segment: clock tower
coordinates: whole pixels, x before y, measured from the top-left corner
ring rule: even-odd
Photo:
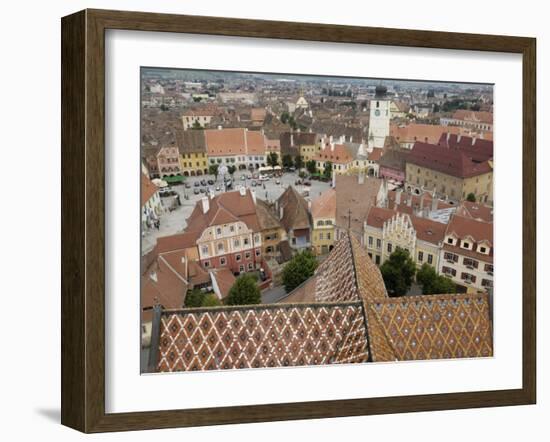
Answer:
[[[368,131],[368,146],[370,151],[373,148],[381,148],[384,146],[385,138],[389,136],[390,128],[390,101],[387,97],[387,87],[380,85],[376,87],[375,96],[370,102],[369,128]]]

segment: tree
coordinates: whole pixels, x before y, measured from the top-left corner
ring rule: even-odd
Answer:
[[[449,278],[445,276],[437,274],[437,273],[433,267],[426,263],[418,270],[416,277],[417,282],[422,286],[422,294],[439,294],[456,293],[456,284]]]
[[[217,181],[219,171],[219,167],[217,164],[213,164],[209,166],[209,174],[214,175]]]
[[[470,192],[467,196],[467,201],[476,203],[476,197],[474,193]]]
[[[306,162],[306,168],[310,174],[314,174],[317,172],[316,161],[312,160],[310,160]]]
[[[235,173],[237,169],[235,165],[229,165],[228,168],[228,172],[232,177],[234,173]]]
[[[317,260],[310,251],[306,250],[295,255],[285,266],[283,270],[282,277],[283,284],[287,293],[291,292],[295,288],[301,284],[310,277],[312,276],[318,264]]]
[[[289,168],[293,166],[293,161],[291,155],[287,154],[284,154],[282,158],[282,163],[284,168]]]
[[[298,170],[304,167],[304,163],[301,155],[297,155],[294,160],[294,164],[296,169]]]
[[[406,295],[412,284],[416,271],[416,266],[409,253],[408,250],[398,247],[382,265],[380,268],[388,294],[393,297]]]
[[[217,296],[213,293],[208,294],[203,296],[201,307],[209,307],[218,306],[222,305],[220,301]]]
[[[184,304],[187,307],[198,307],[202,306],[203,299],[204,295],[198,288],[194,288],[193,290],[187,292],[187,293]]]
[[[331,161],[327,162],[326,161],[323,172],[323,176],[327,179],[330,179],[332,176],[332,171],[333,169]]]
[[[280,121],[284,124],[286,124],[289,120],[290,116],[288,112],[287,113],[286,111],[281,114]]]
[[[242,305],[261,304],[261,297],[260,290],[253,276],[249,274],[243,274],[237,278],[230,290],[226,301],[228,305]]]
[[[267,157],[267,165],[273,168],[277,166],[278,166],[278,156],[276,152],[270,152]]]
[[[195,120],[192,126],[193,131],[194,130],[198,130],[203,129],[202,125],[200,124],[198,120]]]

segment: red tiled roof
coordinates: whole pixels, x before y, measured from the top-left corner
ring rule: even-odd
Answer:
[[[353,160],[353,156],[346,146],[341,144],[327,144],[323,149],[315,154],[314,160],[318,161],[329,162],[337,164],[346,164]]]
[[[407,163],[409,163],[435,170],[448,175],[463,178],[475,176],[491,172],[492,168],[488,160],[481,163],[475,163],[464,151],[454,148],[449,148],[416,141],[407,159]]]
[[[475,111],[460,109],[455,111],[452,117],[454,119],[466,121],[479,122],[490,124],[493,124],[493,113],[484,111]]]
[[[336,190],[331,188],[325,191],[318,197],[312,201],[311,212],[313,218],[336,218]]]
[[[141,206],[143,207],[149,200],[158,190],[158,189],[146,175],[142,173],[141,176]]]

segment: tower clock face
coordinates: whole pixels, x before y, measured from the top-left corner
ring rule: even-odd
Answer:
[[[375,112],[375,116],[378,116],[376,117],[380,116],[380,110],[376,109]]]

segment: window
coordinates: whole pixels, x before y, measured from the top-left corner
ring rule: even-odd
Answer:
[[[368,255],[371,260],[372,260],[373,255],[372,257],[372,253],[369,252]]]
[[[204,267],[206,268],[210,267],[210,263],[209,261],[205,261],[204,263]]]
[[[242,256],[239,254],[238,253],[235,257],[236,261],[239,262],[241,261]]]
[[[254,241],[256,244],[260,243],[260,237],[259,235],[255,235],[254,240]]]
[[[266,249],[266,253],[271,253],[273,252],[273,248],[272,246],[268,246]]]
[[[323,233],[320,233],[319,236],[319,240],[323,240],[324,238],[324,237]]]
[[[468,267],[474,268],[478,268],[478,261],[470,258],[464,258],[463,260],[463,264]]]
[[[370,236],[368,238],[368,243],[369,247],[372,247],[373,245],[373,238],[374,237]]]
[[[376,248],[379,249],[381,248],[381,239],[377,239],[376,242]]]
[[[248,270],[253,270],[253,264],[252,263],[248,263]]]
[[[465,272],[462,272],[461,275],[461,279],[465,281],[467,283],[475,283],[476,279],[476,276]]]
[[[487,287],[488,288],[493,287],[493,281],[489,279],[482,279],[481,284],[483,287]]]
[[[216,229],[216,233],[217,235],[221,235],[222,231],[223,230],[219,227],[217,228]]]
[[[223,243],[218,243],[217,247],[218,251],[218,252],[222,252],[224,251],[224,247]]]
[[[244,265],[240,264],[242,265],[239,265],[239,270],[240,272],[244,272],[245,268]]]
[[[493,265],[491,264],[485,264],[484,269],[484,271],[492,275],[493,273]]]
[[[331,238],[331,234],[329,231],[327,234],[327,240],[330,240]]]
[[[487,253],[487,248],[483,246],[479,246],[478,250],[479,250],[480,253],[485,253],[483,254]]]
[[[457,262],[458,262],[458,255],[449,252],[445,252],[444,254],[444,258],[446,261]]]
[[[240,241],[239,239],[235,239],[234,242],[234,247],[239,247],[240,245]]]
[[[430,263],[430,266],[433,262],[433,256],[432,254],[428,254],[428,259],[427,261],[429,265]]]
[[[249,244],[249,240],[248,238],[244,238],[243,243],[245,246]]]
[[[259,257],[261,253],[260,249],[256,249],[258,250],[255,250],[255,253],[256,257]]]
[[[456,270],[452,268],[445,266],[443,266],[442,269],[442,273],[446,275],[456,276]]]
[[[454,239],[452,237],[448,237],[447,239],[447,243],[453,245],[454,243]]]
[[[209,246],[203,245],[201,248],[202,253],[206,255],[208,255],[209,250],[208,247]]]
[[[423,252],[421,251],[419,251],[418,256],[418,261],[421,262],[423,261]]]
[[[462,242],[462,247],[468,249],[470,248],[470,243],[463,241]]]
[[[324,225],[324,221],[323,220],[319,220],[317,223],[317,226],[322,226]]]
[[[230,232],[234,232],[235,229],[233,225],[231,225],[230,228]]]
[[[245,255],[245,259],[249,259],[251,258],[251,254],[250,252],[246,252]]]
[[[221,257],[220,260],[220,265],[222,266],[226,265],[226,259],[225,257]]]
[[[389,243],[387,245],[387,252],[390,253],[392,252],[392,245],[393,244]]]
[[[380,256],[378,255],[375,256],[375,261],[376,265],[380,265]]]

